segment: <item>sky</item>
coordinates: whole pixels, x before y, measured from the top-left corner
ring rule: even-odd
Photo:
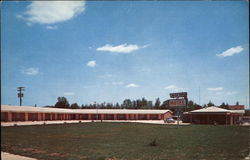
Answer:
[[[249,108],[249,36],[248,2],[244,1],[135,1],[75,1],[51,2],[47,1],[17,2],[1,2],[1,99],[1,104],[19,105],[19,100],[17,96],[17,87],[21,86],[25,87],[23,105],[32,106],[54,105],[59,97],[65,96],[70,103],[86,104],[107,102],[120,103],[125,99],[129,98],[133,100],[144,97],[153,101],[159,97],[162,102],[170,98],[168,93],[187,91],[189,99],[201,105],[206,104],[210,101],[219,106],[223,102],[234,105],[237,101]]]

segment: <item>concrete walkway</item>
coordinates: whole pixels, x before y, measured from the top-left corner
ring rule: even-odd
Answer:
[[[26,157],[18,155],[16,155],[4,152],[1,152],[1,159],[4,160],[37,160],[37,159]]]
[[[164,123],[164,121],[162,120],[102,120],[104,121],[98,120],[93,121],[89,120],[62,120],[64,121],[60,120],[62,121],[35,121],[17,122],[1,122],[1,126],[3,127],[12,126],[18,126],[35,125],[40,125],[57,124],[74,123],[82,123],[99,122],[120,122],[135,123],[139,123],[154,124],[171,125],[176,125],[177,123],[178,122],[172,123]],[[191,125],[188,123],[182,123],[180,120],[180,125]]]
[[[42,125],[53,124],[57,124],[72,123],[79,123],[79,120],[68,120],[66,121],[30,121],[20,122],[22,121],[18,122],[1,122],[1,126],[15,126],[15,125],[19,126],[34,125]],[[92,122],[90,121],[80,121],[83,123]]]

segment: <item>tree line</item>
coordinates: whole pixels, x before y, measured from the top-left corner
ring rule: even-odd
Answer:
[[[161,102],[159,97],[154,102],[146,99],[146,98],[143,97],[143,98],[135,100],[125,99],[120,105],[117,101],[117,103],[105,103],[107,102],[99,103],[85,104],[79,105],[76,103],[72,103],[71,105],[65,97],[58,97],[57,100],[56,104],[52,106],[45,106],[48,107],[59,108],[78,109],[97,109],[95,108],[102,109],[168,109],[172,110],[172,109],[169,105],[169,100],[168,100]],[[203,108],[204,107],[216,106],[210,100],[209,103],[208,103],[202,106],[196,103],[191,100],[189,100],[185,109],[185,111],[190,111]],[[218,105],[218,107],[226,109],[229,109],[229,105],[223,102],[219,107]],[[236,102],[236,105],[239,105],[239,102]]]

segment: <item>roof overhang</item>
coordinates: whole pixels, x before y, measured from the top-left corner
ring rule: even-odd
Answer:
[[[15,112],[22,113],[26,112],[33,113],[56,113],[78,114],[120,114],[161,114],[172,113],[172,111],[168,110],[155,110],[143,109],[145,110],[139,109],[141,110],[133,109],[67,109],[55,108],[39,107],[21,106],[17,106],[1,105],[1,112]]]

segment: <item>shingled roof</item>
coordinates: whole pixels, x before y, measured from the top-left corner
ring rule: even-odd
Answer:
[[[212,107],[208,107],[196,110],[190,111],[190,113],[244,113],[244,110],[243,112],[239,112],[234,110],[230,110],[219,108],[220,107],[210,106]]]

